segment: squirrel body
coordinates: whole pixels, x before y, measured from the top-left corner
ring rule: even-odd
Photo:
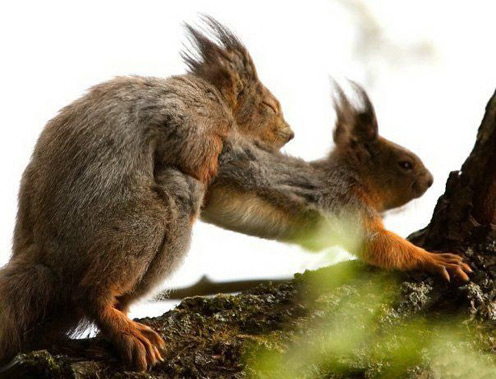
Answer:
[[[335,148],[328,157],[317,161],[309,162],[277,152],[267,150],[239,135],[232,135],[227,139],[220,157],[220,171],[208,190],[201,214],[202,220],[235,231],[263,238],[298,244],[310,250],[319,250],[332,246],[338,245],[372,265],[388,269],[407,270],[424,270],[439,273],[448,280],[452,275],[466,281],[471,270],[456,254],[434,254],[415,245],[385,228],[382,221],[382,212],[400,206],[422,195],[433,182],[432,175],[414,153],[379,136],[375,111],[365,91],[353,82],[354,90],[360,98],[364,108],[356,110],[338,85],[335,103],[337,119],[334,135]]]
[[[284,120],[278,101],[260,82],[248,51],[230,31],[211,18],[206,18],[207,25],[214,36],[214,40],[194,28],[187,27],[196,50],[184,56],[190,73],[169,78],[121,77],[93,87],[88,93],[65,108],[47,124],[40,136],[30,162],[23,175],[19,196],[19,204],[11,261],[0,270],[0,363],[5,363],[20,351],[57,341],[89,322],[95,323],[125,361],[135,370],[144,370],[162,359],[160,349],[164,347],[163,339],[150,328],[128,318],[127,313],[130,304],[149,292],[178,266],[188,249],[193,221],[198,217],[207,186],[218,171],[218,157],[229,134],[234,130],[275,150],[292,138],[292,131]]]

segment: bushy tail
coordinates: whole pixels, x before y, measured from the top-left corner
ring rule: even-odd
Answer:
[[[42,322],[52,308],[57,293],[53,274],[48,267],[37,264],[27,264],[23,262],[18,262],[14,260],[0,270],[0,365],[5,364],[17,354],[25,345],[30,343],[29,338],[30,332]]]

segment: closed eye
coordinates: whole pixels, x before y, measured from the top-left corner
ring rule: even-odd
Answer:
[[[277,114],[277,110],[275,106],[267,102],[263,101],[262,104],[271,111],[275,114]]]

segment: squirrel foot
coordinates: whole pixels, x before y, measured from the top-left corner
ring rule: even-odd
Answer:
[[[154,347],[158,348],[158,350],[163,352],[165,349],[166,344],[165,343],[158,333],[148,326],[135,321],[132,321],[133,323],[140,332],[152,343]],[[159,357],[162,358],[160,354],[159,353]],[[162,361],[164,360],[162,359],[158,359]]]
[[[164,361],[160,351],[165,348],[165,343],[159,335],[149,327],[140,323],[131,320],[122,314],[121,321],[125,320],[126,326],[111,336],[111,340],[118,353],[130,366],[133,370],[142,371],[149,369],[156,364]],[[116,310],[115,312],[121,313]]]
[[[423,264],[423,268],[430,272],[440,274],[443,278],[449,282],[451,281],[451,277],[458,278],[464,281],[469,281],[469,276],[467,275],[473,272],[469,265],[463,262],[463,258],[458,255],[449,253],[430,253],[428,251]]]

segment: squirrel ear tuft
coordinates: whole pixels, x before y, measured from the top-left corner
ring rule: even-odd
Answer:
[[[239,94],[247,88],[259,83],[253,60],[245,47],[237,37],[227,28],[211,17],[203,15],[202,20],[206,26],[206,30],[197,29],[185,23],[192,49],[185,49],[181,54],[191,74],[198,76],[207,81],[219,89],[229,103],[236,104]]]
[[[374,107],[368,95],[364,89],[360,85],[353,81],[349,81],[358,97],[363,108],[357,113],[356,120],[356,132],[361,134],[364,139],[370,140],[375,140],[378,136],[378,125]]]
[[[353,120],[353,110],[352,106],[340,85],[332,78],[331,79],[334,89],[334,93],[332,98],[334,107],[336,114],[336,121],[333,138],[336,145],[341,145],[349,143],[351,139]]]
[[[349,99],[337,82],[333,80],[335,93],[333,100],[337,118],[334,133],[334,142],[338,145],[349,144],[353,142],[369,142],[375,140],[378,136],[378,128],[374,108],[365,90],[359,85],[351,80],[350,83],[358,97],[363,109],[358,109],[352,105]]]

